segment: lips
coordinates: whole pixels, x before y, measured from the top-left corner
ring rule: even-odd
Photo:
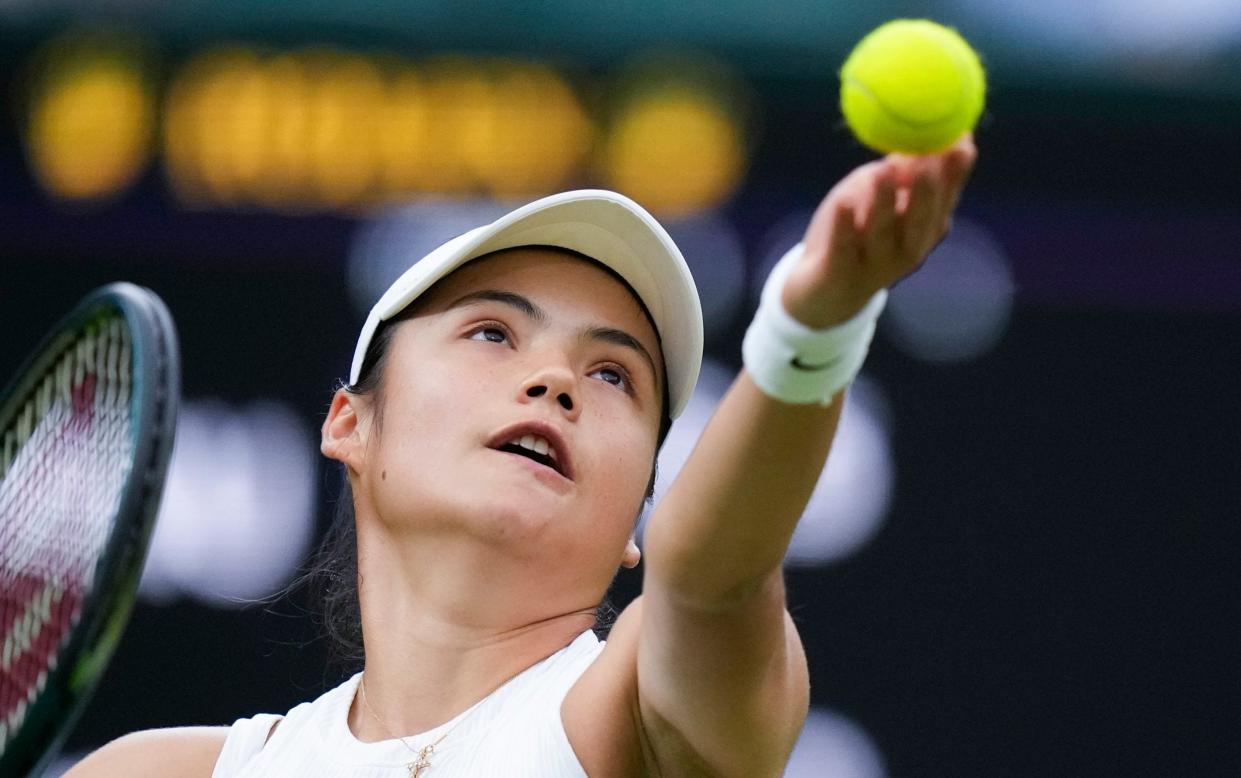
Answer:
[[[526,457],[553,470],[568,480],[574,480],[574,471],[568,444],[562,434],[550,423],[539,421],[528,421],[517,423],[504,428],[492,436],[487,444],[488,448]]]

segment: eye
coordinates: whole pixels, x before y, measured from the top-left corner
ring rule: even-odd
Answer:
[[[591,373],[592,376],[597,374],[602,376],[602,380],[628,393],[632,393],[633,389],[631,379],[626,371],[618,366],[606,366],[598,369]]]
[[[485,322],[472,330],[467,338],[471,340],[490,342],[493,343],[503,343],[507,341],[509,337],[507,330],[502,325],[497,322]]]

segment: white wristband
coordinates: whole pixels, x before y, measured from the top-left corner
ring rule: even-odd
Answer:
[[[776,264],[764,286],[758,310],[744,337],[742,351],[744,367],[763,392],[774,398],[788,403],[829,405],[837,393],[854,379],[865,360],[878,318],[886,303],[887,289],[880,289],[854,318],[835,326],[819,330],[812,329],[795,320],[784,308],[781,299],[785,280],[802,255],[803,246],[799,242]]]

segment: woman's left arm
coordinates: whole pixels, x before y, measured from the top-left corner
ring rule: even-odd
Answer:
[[[781,567],[792,533],[824,466],[841,411],[843,390],[827,406],[790,404],[768,397],[743,370],[727,393],[680,473],[652,515],[645,536],[645,567],[637,663],[640,715],[656,761],[663,755],[692,753],[712,774],[779,774],[805,717],[808,696],[806,662],[795,628],[786,611]],[[805,237],[803,257],[788,275],[781,298],[786,311],[801,323],[816,330],[849,320],[877,292],[916,269],[949,228],[951,216],[976,154],[969,136],[941,155],[918,157],[890,156],[857,168],[832,189],[815,213]],[[662,774],[677,774],[661,763]]]

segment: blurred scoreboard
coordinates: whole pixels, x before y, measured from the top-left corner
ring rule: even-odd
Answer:
[[[230,44],[207,47],[169,67],[145,40],[95,32],[63,34],[42,46],[24,73],[21,135],[30,171],[50,198],[77,201],[106,200],[126,190],[155,164],[177,202],[190,208],[355,213],[388,202],[425,196],[517,198],[575,186],[600,185],[627,193],[662,214],[688,213],[717,205],[736,189],[746,170],[749,91],[738,74],[716,60],[687,55],[643,56],[605,74],[563,71],[541,61],[483,56],[442,56],[416,61],[389,54],[313,46],[282,50]]]

